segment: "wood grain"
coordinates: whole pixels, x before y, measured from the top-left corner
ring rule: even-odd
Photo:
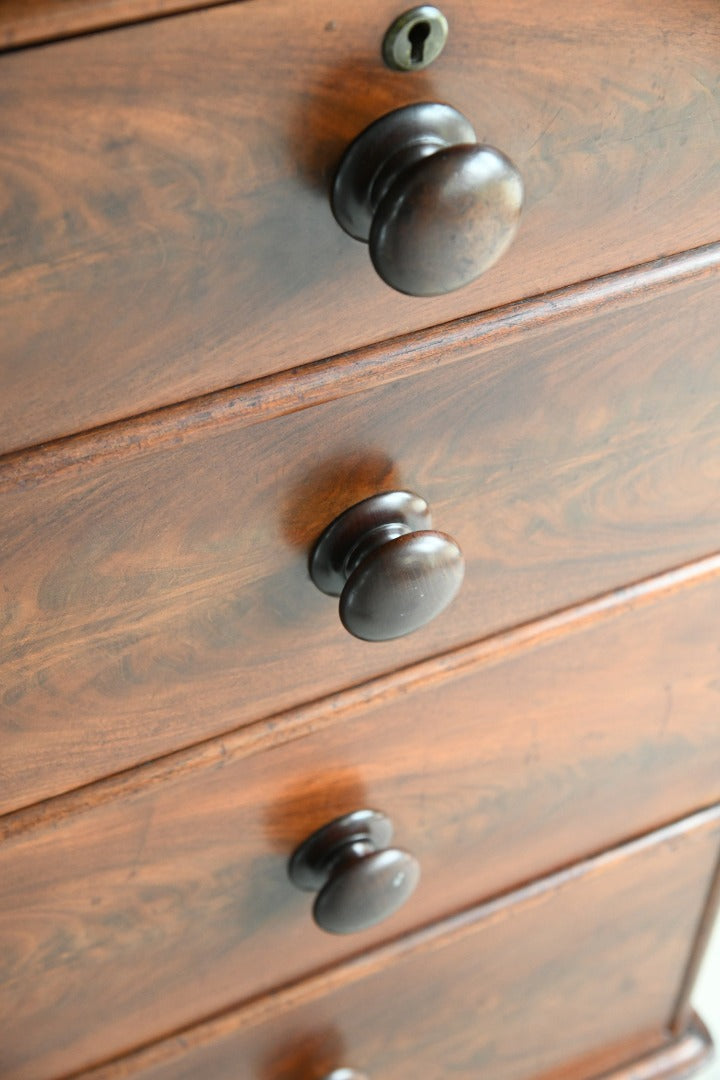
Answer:
[[[686,1027],[666,1046],[619,1068],[614,1068],[600,1076],[596,1080],[676,1080],[693,1075],[698,1069],[709,1063],[713,1056],[714,1047],[710,1034],[703,1022],[696,1014],[691,1013]]]
[[[713,881],[707,897],[703,914],[697,931],[694,948],[687,964],[683,981],[679,989],[677,1001],[672,1020],[672,1030],[676,1033],[680,1033],[688,1029],[692,1022],[693,1011],[691,999],[702,962],[705,956],[714,926],[720,914],[720,858]]]
[[[708,1031],[700,1018],[693,1014],[688,1028],[660,1046],[656,1046],[639,1057],[632,1057],[638,1050],[637,1036],[623,1044],[614,1044],[604,1056],[615,1063],[621,1058],[629,1063],[612,1067],[600,1076],[596,1072],[592,1080],[681,1080],[692,1075],[713,1057],[714,1047]],[[111,1064],[77,1074],[73,1080],[121,1080],[126,1077],[154,1075],[159,1060],[174,1056],[172,1043],[160,1043],[136,1054],[132,1054]],[[294,1050],[301,1053],[300,1061],[295,1060],[296,1070],[294,1076],[313,1080],[317,1078],[316,1064],[325,1060],[334,1060],[332,1050],[338,1044],[332,1040],[332,1032],[326,1030],[317,1038],[309,1038],[301,1050],[296,1044]],[[576,1062],[568,1068],[551,1070],[552,1080],[587,1080],[587,1076],[581,1077]],[[183,1035],[182,1050],[196,1050],[195,1042],[204,1025]],[[603,1068],[601,1055],[593,1055],[592,1069]],[[365,1080],[364,1076],[352,1072],[352,1080]],[[306,1069],[307,1065],[312,1069],[309,1078]],[[175,1053],[178,1047],[178,1040],[174,1045]],[[167,1075],[166,1070],[161,1070],[161,1075]]]
[[[3,0],[0,4],[0,49],[12,49],[139,21],[226,3],[231,0]]]
[[[463,361],[251,427],[230,417],[187,442],[169,440],[55,473],[25,490],[20,477],[0,495],[0,549],[3,553],[3,587],[0,593],[2,806],[9,810],[366,680],[715,551],[720,533],[720,369],[714,277],[590,321],[551,326],[486,353],[468,348]],[[326,524],[353,502],[394,486],[415,490],[431,503],[434,526],[456,538],[468,563],[463,589],[450,609],[416,635],[381,645],[356,642],[340,627],[335,602],[313,587],[306,568],[310,548]]]
[[[218,754],[205,767],[141,787],[115,788],[113,798],[10,836],[0,847],[0,1014],[11,1025],[4,1043],[11,1075],[43,1076],[70,1069],[197,1020],[199,1007],[208,1015],[470,904],[720,799],[720,754],[717,617],[720,578],[583,628],[410,691],[387,707],[379,700],[351,718],[264,753],[244,757]],[[392,919],[369,931],[338,939],[313,927],[309,897],[287,881],[287,859],[300,841],[331,818],[364,806],[379,808],[394,820],[396,843],[420,859],[421,879],[416,893]],[[680,969],[674,975],[672,1001],[683,977]]]
[[[524,1080],[541,1076],[580,1080],[655,1050],[666,1064],[673,1045],[665,1027],[677,974],[684,964],[717,851],[717,811],[662,834],[650,837],[411,936],[233,1012],[226,1013],[117,1062],[83,1074],[84,1080],[116,1080],[136,1076],[148,1080],[187,1080],[204,1074],[216,1080],[317,1080],[334,1067],[349,1063],[373,1076],[401,1080],[418,1073],[430,1080],[444,1080],[449,1075],[475,1080],[479,1074],[491,1080]]]
[[[76,814],[170,781],[177,781],[222,762],[228,764],[320,732],[332,726],[349,724],[360,714],[380,706],[391,711],[396,702],[417,691],[444,684],[488,664],[504,662],[532,648],[545,645],[567,633],[579,631],[637,610],[646,604],[665,599],[685,587],[708,583],[720,570],[720,554],[621,589],[460,648],[313,701],[192,746],[9,813],[0,816],[0,839],[6,840],[39,828],[56,827],[59,822]]]
[[[720,26],[714,0],[661,0],[649,7],[629,0],[609,0],[601,6],[509,0],[479,6],[455,0],[444,5],[452,30],[443,56],[427,70],[410,76],[389,71],[380,62],[380,39],[397,12],[396,0],[372,0],[358,8],[337,0],[268,0],[225,5],[5,55],[0,66],[0,220],[3,332],[0,359],[0,450],[15,449],[464,315],[717,239]],[[367,123],[394,107],[424,99],[447,101],[468,115],[481,138],[509,154],[524,176],[528,205],[512,250],[480,282],[447,298],[422,301],[394,293],[376,278],[364,247],[344,235],[329,211],[326,190],[343,148]]]
[[[195,398],[68,437],[0,457],[0,491],[15,487],[28,488],[63,473],[96,463],[170,445],[177,446],[200,440],[225,425],[250,426],[446,366],[473,355],[476,359],[501,346],[522,344],[523,338],[562,325],[567,332],[572,325],[611,313],[626,311],[687,284],[717,281],[720,274],[720,244],[713,244],[499,307],[494,310],[296,367],[289,371],[252,380],[242,385]]]

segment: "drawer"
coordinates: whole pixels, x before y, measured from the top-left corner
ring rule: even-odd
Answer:
[[[707,273],[638,305],[644,275],[631,299],[594,317],[586,294],[575,313],[553,326],[544,307],[528,328],[490,320],[492,349],[481,334],[434,337],[398,375],[387,356],[358,371],[339,362],[324,373],[322,389],[332,400],[297,411],[318,388],[309,375],[275,386],[263,397],[251,392],[72,440],[61,450],[34,451],[0,466],[0,549],[3,554],[3,588],[0,592],[2,809],[11,809],[317,698],[714,551],[720,534],[720,349],[717,332],[717,258]],[[359,642],[341,629],[335,600],[319,592],[308,577],[308,552],[326,524],[353,502],[392,487],[408,487],[430,500],[435,526],[457,538],[468,567],[460,596],[444,614],[416,634],[386,643]]]
[[[283,984],[369,947],[720,799],[720,750],[717,618],[720,578],[716,575],[626,610],[594,611],[569,634],[553,619],[542,634],[517,635],[340,697],[331,706],[291,718],[280,732],[273,724],[206,746],[5,820],[0,855],[0,1015],[12,1018],[12,1038],[4,1044],[18,1077],[46,1078],[97,1059],[98,1032],[107,1056]],[[318,930],[311,919],[312,896],[293,888],[287,877],[287,858],[304,838],[331,819],[366,806],[384,810],[395,825],[395,843],[415,855],[421,866],[420,886],[401,911],[371,929],[340,937]]]
[[[0,67],[3,134],[0,161],[2,342],[0,346],[0,452],[26,446],[333,354],[718,239],[717,228],[720,21],[714,0],[659,0],[650,6],[619,0],[596,5],[528,0],[443,3],[451,29],[445,50],[433,65],[416,74],[394,73],[383,66],[379,49],[386,29],[403,8],[394,0],[371,0],[358,7],[339,0],[264,0],[229,4],[3,55]],[[509,155],[525,179],[527,209],[511,251],[478,282],[456,293],[430,300],[404,297],[379,282],[365,248],[341,231],[328,207],[327,188],[343,150],[367,124],[395,107],[424,100],[447,102],[469,116],[479,137]]]
[[[709,914],[706,903],[716,861],[720,832],[717,809],[633,843],[505,897],[414,934],[338,968],[151,1047],[128,1060],[90,1072],[86,1080],[108,1080],[136,1076],[149,1080],[190,1080],[202,1075],[224,1080],[319,1080],[335,1068],[351,1066],[374,1080],[404,1080],[415,1073],[436,1080],[452,1075],[460,1079],[525,1080],[550,1074],[579,1080],[667,1046],[672,1028],[685,1026],[684,979],[700,924]],[[17,1066],[8,1045],[2,1050],[16,1080],[31,1080],[49,1075],[40,1059]],[[702,1040],[691,1032],[686,1035],[685,1066],[703,1054]],[[97,1039],[96,1054],[110,1048]]]

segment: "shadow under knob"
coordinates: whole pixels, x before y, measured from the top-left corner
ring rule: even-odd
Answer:
[[[431,529],[430,509],[424,499],[410,492],[396,491],[373,496],[348,509],[331,523],[316,543],[310,562],[310,574],[317,587],[327,594],[340,597],[339,613],[343,625],[354,636],[367,641],[385,641],[406,635],[423,626],[443,611],[456,596],[464,577],[464,560],[459,547],[451,537]]]
[[[418,297],[449,293],[473,281],[497,261],[509,246],[517,230],[524,198],[522,178],[514,165],[500,150],[478,143],[471,122],[450,106],[438,103],[419,103],[395,110],[375,121],[350,144],[339,165],[332,191],[332,208],[338,222],[349,235],[369,243],[371,260],[381,278],[398,291]]]
[[[359,810],[336,819],[312,834],[292,855],[288,870],[290,879],[298,888],[318,893],[313,908],[313,917],[319,927],[331,933],[344,934],[366,929],[392,915],[411,895],[419,880],[419,863],[408,853],[388,846],[392,837],[392,824],[385,815],[373,810]]]

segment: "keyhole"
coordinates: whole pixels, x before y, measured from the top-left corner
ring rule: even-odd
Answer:
[[[448,36],[448,23],[441,11],[429,4],[423,4],[404,12],[396,18],[384,35],[382,49],[383,60],[388,67],[396,71],[410,72],[425,68],[437,58],[443,50]]]
[[[419,21],[412,26],[407,34],[411,45],[411,63],[415,65],[423,63],[424,55],[425,43],[431,32],[431,28],[429,23],[425,21]]]

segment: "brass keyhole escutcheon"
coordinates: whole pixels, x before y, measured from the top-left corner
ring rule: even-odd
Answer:
[[[396,19],[386,33],[383,43],[383,58],[388,67],[397,71],[409,72],[424,69],[440,55],[446,42],[448,34],[448,24],[446,18],[438,8],[430,5],[421,5],[405,12]]]

